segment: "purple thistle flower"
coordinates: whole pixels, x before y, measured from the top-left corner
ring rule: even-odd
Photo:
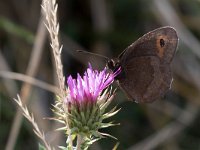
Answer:
[[[105,89],[113,82],[115,77],[121,72],[121,68],[118,68],[116,72],[109,73],[106,68],[101,71],[94,70],[90,63],[89,66],[82,77],[77,73],[77,79],[73,79],[71,75],[67,79],[67,83],[68,85],[66,99],[65,97],[64,102],[68,106],[67,110],[62,100],[58,99],[55,106],[55,111],[58,116],[58,121],[69,125],[70,133],[75,136],[79,135],[84,136],[86,141],[92,141],[96,139],[102,138],[104,136],[111,136],[111,135],[100,133],[99,129],[116,125],[111,122],[105,123],[104,124],[104,120],[113,116],[120,110],[115,107],[108,111],[107,112],[107,108],[112,101],[114,96],[112,90],[113,89]],[[61,130],[68,130],[65,125]],[[88,143],[89,146],[92,143]],[[68,120],[68,122],[65,121]]]
[[[69,93],[65,101],[65,102],[74,103],[80,105],[85,102],[97,102],[98,97],[101,95],[102,91],[106,88],[113,82],[115,77],[121,72],[121,68],[119,68],[116,72],[112,73],[108,73],[106,68],[102,71],[93,70],[93,69],[90,63],[89,62],[89,66],[83,77],[80,76],[80,74],[77,74],[77,79],[73,79],[72,76],[69,76],[67,80],[68,88]]]

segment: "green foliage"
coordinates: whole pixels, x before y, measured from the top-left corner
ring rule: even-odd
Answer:
[[[43,146],[43,145],[39,143],[38,146],[39,146],[39,150],[46,150],[45,146]]]
[[[3,17],[0,17],[0,29],[2,29],[8,32],[9,33],[24,39],[29,43],[32,44],[34,40],[34,37],[32,33],[26,29],[9,20]]]

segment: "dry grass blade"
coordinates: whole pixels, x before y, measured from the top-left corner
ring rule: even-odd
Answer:
[[[23,74],[17,73],[6,71],[0,71],[0,77],[1,77],[9,79],[19,80],[33,85],[41,88],[54,93],[58,93],[59,92],[58,88],[54,86],[39,80],[29,76]]]
[[[159,145],[165,142],[170,139],[174,138],[184,130],[195,118],[198,112],[198,106],[188,104],[186,109],[182,111],[175,121],[172,122],[167,125],[157,132],[146,138],[142,141],[141,141],[135,145],[131,146],[133,147],[128,148],[128,150],[136,150],[140,149],[145,150],[154,149]]]
[[[66,95],[65,84],[64,86],[65,80],[63,76],[63,68],[62,64],[61,59],[62,46],[60,46],[59,41],[58,35],[59,33],[59,25],[57,21],[57,12],[58,6],[56,2],[56,0],[43,0],[43,2],[42,6],[46,20],[46,27],[49,32],[51,41],[50,45],[51,45],[53,51],[55,62],[56,70],[58,78],[59,85],[60,91],[60,95],[59,93],[60,98],[58,100],[62,102],[62,106],[65,110],[65,112],[68,112],[67,105],[68,104],[64,103],[64,99]],[[67,131],[69,142],[69,147],[72,147],[73,145],[71,136],[71,132],[69,128],[68,119],[68,117],[66,117],[66,125],[68,129]]]
[[[32,114],[29,112],[27,107],[25,106],[23,106],[21,99],[19,95],[17,95],[17,99],[14,99],[19,106],[23,112],[24,117],[26,117],[33,126],[33,130],[36,135],[41,139],[45,146],[47,150],[52,150],[55,148],[51,148],[51,147],[48,143],[45,138],[44,132],[40,130],[36,122],[35,122],[33,114]]]
[[[44,20],[41,18],[39,23],[37,32],[35,38],[34,44],[32,50],[29,63],[28,64],[26,71],[26,75],[34,77],[37,72],[38,66],[40,62],[42,54],[41,56],[41,54],[43,50],[44,42],[46,38],[46,31],[44,26],[42,22]],[[21,124],[21,121],[23,116],[20,111],[19,109],[18,109],[14,118],[12,126],[10,132],[8,140],[6,146],[5,150],[13,150],[14,148]],[[31,91],[32,87],[30,84],[26,83],[24,83],[20,91],[20,94],[23,100],[24,105],[25,104],[28,103],[28,99],[30,91]]]
[[[2,82],[7,90],[8,91],[8,95],[12,96],[13,98],[15,94],[16,96],[17,88],[17,84],[12,80],[8,80],[6,79],[2,81]],[[11,70],[8,64],[1,51],[3,50],[1,48],[0,51],[0,71],[4,70],[9,71]]]
[[[176,10],[172,7],[171,3],[167,0],[153,0],[152,7],[153,5],[153,11],[155,15],[159,18],[163,18],[161,19],[159,19],[165,26],[167,22],[167,24],[171,25],[176,28],[177,31],[180,38],[184,43],[186,45],[192,50],[194,54],[200,58],[200,50],[199,52],[200,43],[198,39],[191,33],[183,23],[177,14]]]
[[[46,25],[47,30],[49,31],[51,42],[51,47],[52,47],[55,60],[57,74],[59,83],[60,93],[60,97],[63,98],[65,97],[65,85],[64,87],[65,80],[63,76],[63,68],[61,60],[61,56],[62,46],[60,46],[58,36],[59,29],[59,25],[57,21],[57,7],[58,7],[55,0],[51,1],[47,0],[44,0],[43,3],[42,7],[45,15],[46,21],[47,21],[45,25]]]

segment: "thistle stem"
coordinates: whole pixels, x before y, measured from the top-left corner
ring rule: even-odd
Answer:
[[[81,146],[84,140],[83,141],[83,136],[79,134],[78,136],[77,134],[77,141],[76,150],[81,150]]]

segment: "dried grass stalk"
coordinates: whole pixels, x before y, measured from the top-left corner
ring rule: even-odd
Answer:
[[[40,130],[36,122],[35,121],[33,114],[29,112],[26,106],[23,106],[21,99],[19,95],[17,95],[17,99],[14,99],[21,109],[23,113],[24,117],[26,117],[33,126],[33,130],[36,135],[41,139],[45,146],[47,150],[53,150],[55,149],[51,147],[48,143],[45,138],[44,132]]]
[[[68,113],[67,105],[64,101],[64,100],[66,96],[65,83],[65,79],[63,76],[63,68],[61,60],[61,56],[62,46],[60,46],[59,41],[58,35],[59,33],[59,25],[57,19],[57,12],[58,6],[56,2],[56,0],[43,0],[43,2],[42,6],[46,20],[46,27],[50,34],[51,42],[50,44],[52,48],[55,60],[57,76],[58,76],[58,79],[60,91],[59,97],[61,97],[57,100],[60,100],[66,113],[67,111]],[[68,133],[69,147],[73,148],[72,147],[72,143],[71,132],[69,128],[68,120],[68,116],[67,115],[66,119],[67,135]]]
[[[63,76],[63,68],[61,60],[61,56],[62,46],[60,46],[59,41],[58,35],[59,33],[59,25],[57,21],[57,10],[58,6],[56,2],[56,0],[44,0],[43,3],[42,7],[45,15],[46,20],[46,24],[45,24],[48,31],[49,31],[51,42],[50,44],[52,48],[54,57],[55,59],[56,68],[58,79],[60,91],[60,97],[63,98],[65,97],[65,87],[64,82],[65,84],[65,79]]]

